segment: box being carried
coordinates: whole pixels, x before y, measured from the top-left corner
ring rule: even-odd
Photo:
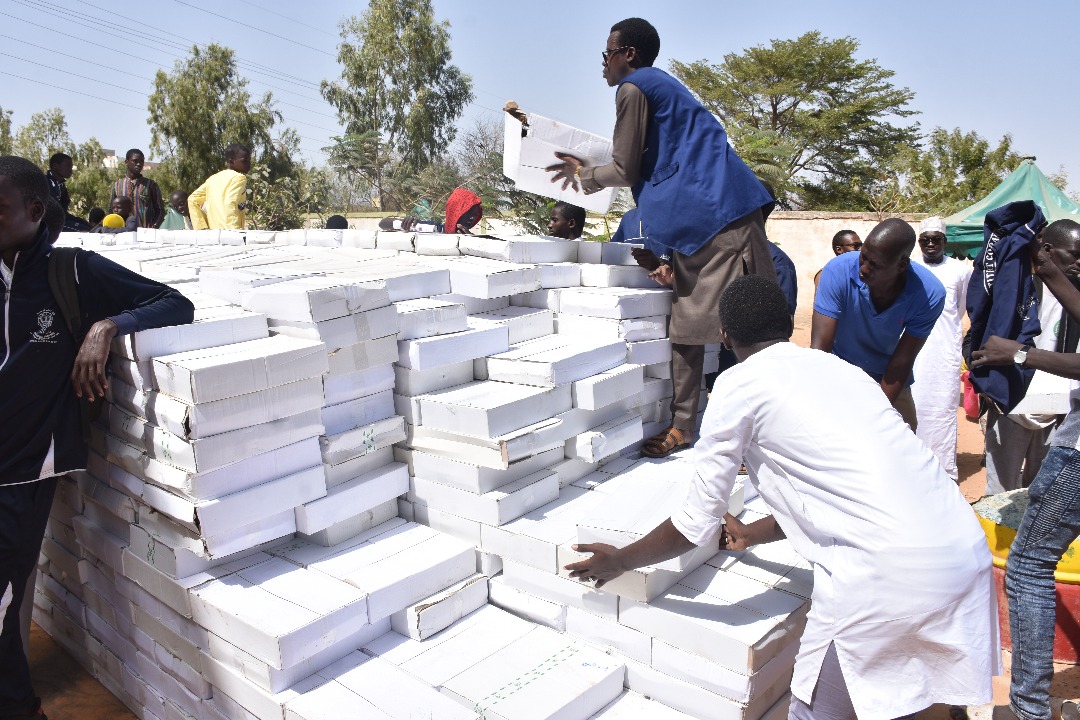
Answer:
[[[504,119],[504,146],[503,173],[513,181],[518,189],[573,204],[595,212],[605,213],[610,209],[616,189],[608,188],[589,195],[570,186],[562,190],[562,183],[551,183],[552,174],[544,169],[558,162],[555,152],[569,154],[581,160],[587,168],[612,162],[612,144],[611,140],[577,129],[555,120],[529,112],[526,126],[508,113]]]

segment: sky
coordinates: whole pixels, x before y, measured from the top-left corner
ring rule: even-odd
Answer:
[[[766,4],[722,0],[602,1],[433,0],[437,19],[450,22],[453,62],[473,79],[475,98],[459,121],[460,128],[482,121],[502,123],[500,108],[510,98],[526,109],[608,137],[614,124],[614,92],[602,79],[600,57],[611,25],[624,17],[643,16],[657,27],[662,41],[657,66],[666,69],[671,60],[721,62],[724,54],[817,30],[831,38],[849,36],[859,41],[858,59],[872,59],[895,73],[893,83],[913,90],[916,119],[925,131],[939,126],[977,132],[995,145],[1006,132],[1012,135],[1016,152],[1033,156],[1047,175],[1063,168],[1069,175],[1071,192],[1080,191],[1080,155],[1075,118],[1080,115],[1079,44],[1080,4],[1071,0],[1018,2],[947,0],[889,3],[843,0],[775,0]],[[94,136],[108,149],[142,148],[152,160],[146,104],[156,70],[170,70],[192,44],[219,43],[235,49],[253,96],[271,91],[287,125],[299,131],[304,159],[320,165],[331,137],[341,133],[333,108],[319,97],[318,83],[340,76],[336,55],[340,20],[364,12],[367,2],[335,0],[234,0],[226,4],[202,0],[3,0],[0,4],[0,107],[13,111],[14,128],[45,108],[62,107],[75,143]]]

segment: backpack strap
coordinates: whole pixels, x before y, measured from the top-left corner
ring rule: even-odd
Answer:
[[[60,308],[61,314],[76,345],[80,344],[84,336],[78,293],[76,262],[80,249],[72,247],[54,247],[49,256],[48,278],[51,291]]]
[[[81,250],[74,247],[54,247],[50,253],[48,267],[48,278],[50,289],[59,306],[61,314],[70,333],[75,342],[76,350],[81,346],[85,333],[78,295],[78,287],[76,263]],[[91,403],[87,397],[83,397],[79,402],[82,433],[84,441],[89,442],[92,424],[100,415],[105,404],[101,401]]]

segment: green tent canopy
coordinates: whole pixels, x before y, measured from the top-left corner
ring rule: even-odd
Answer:
[[[1080,222],[1080,205],[1074,202],[1048,180],[1035,164],[1033,159],[1024,159],[1016,170],[1007,177],[985,197],[972,205],[944,219],[949,254],[974,258],[981,249],[984,241],[983,232],[985,214],[1008,203],[1021,200],[1032,200],[1039,206],[1049,222],[1070,217]]]

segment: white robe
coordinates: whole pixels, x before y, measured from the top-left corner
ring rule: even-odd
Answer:
[[[944,285],[946,292],[945,306],[934,328],[916,359],[914,366],[914,383],[911,389],[918,419],[917,435],[936,456],[951,478],[957,481],[957,413],[960,397],[961,348],[963,336],[962,319],[966,312],[966,292],[972,269],[971,263],[947,257],[939,264],[927,264],[919,257],[914,260],[932,272]]]
[[[833,642],[859,720],[891,720],[939,703],[974,706],[992,701],[991,677],[1001,672],[996,595],[986,539],[967,502],[930,452],[909,429],[868,374],[830,354],[785,343],[770,346],[720,375],[713,389],[694,454],[697,475],[683,508],[671,518],[677,529],[695,544],[707,542],[719,529],[740,464],[744,460],[751,480],[796,551],[813,565],[814,583],[811,605],[794,672],[792,693],[805,702],[810,702],[827,648]]]

